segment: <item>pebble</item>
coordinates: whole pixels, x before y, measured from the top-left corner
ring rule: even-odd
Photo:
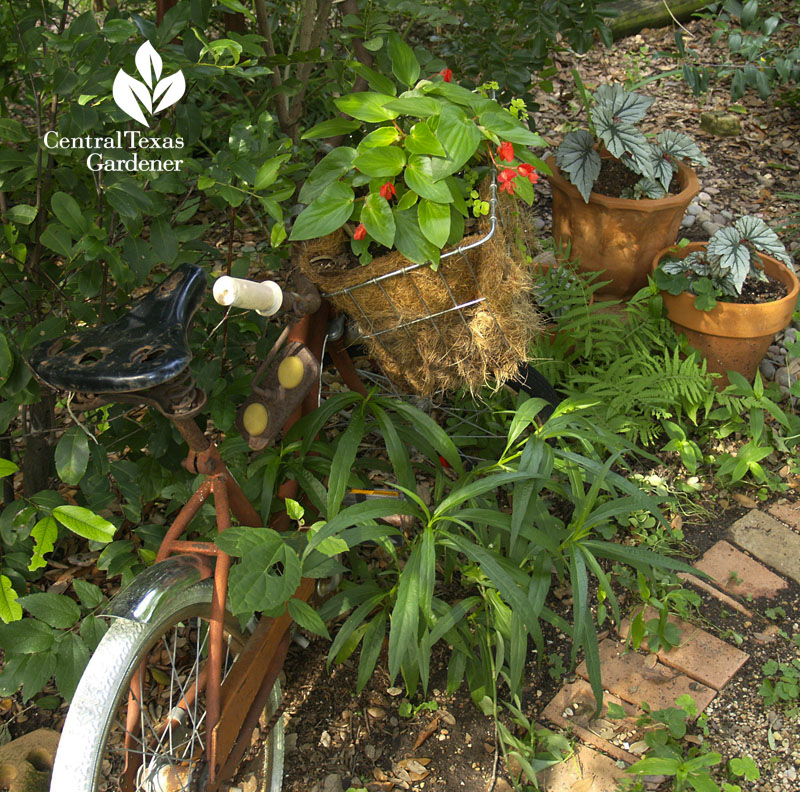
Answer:
[[[687,213],[690,215],[694,216],[699,214],[703,211],[700,205],[696,203],[693,203],[688,206]]]
[[[762,378],[771,381],[774,379],[776,371],[776,367],[769,359],[765,358],[765,359],[761,361],[759,368]]]
[[[343,787],[342,776],[338,774],[333,773],[326,776],[323,782],[322,792],[343,792]]]
[[[713,215],[712,219],[714,223],[718,224],[721,228],[727,224],[727,218],[720,213],[718,213]]]
[[[697,196],[698,200],[702,203],[708,203],[711,199],[711,195],[706,191],[702,191]]]
[[[798,331],[793,327],[789,327],[784,334],[784,345],[789,344],[795,343],[797,339],[797,335]]]
[[[714,195],[718,195],[720,192],[720,188],[713,186],[710,186],[706,187],[705,192],[713,196]]]
[[[712,216],[711,213],[704,209],[702,209],[697,216],[698,221],[703,222],[710,221]]]
[[[723,227],[723,225],[716,223],[711,220],[707,220],[702,223],[703,229],[710,237]]]
[[[534,226],[536,231],[542,231],[545,227],[547,225],[546,221],[542,218],[537,216],[534,220]]]
[[[690,228],[696,221],[697,217],[692,214],[687,214],[683,219],[681,225],[685,228]]]
[[[733,213],[728,210],[722,210],[720,213],[726,220],[731,221],[733,220]]]
[[[775,380],[780,386],[788,388],[789,385],[788,370],[786,366],[783,366],[776,370],[775,376]]]

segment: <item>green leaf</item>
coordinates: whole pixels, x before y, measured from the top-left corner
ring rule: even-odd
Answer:
[[[382,610],[369,623],[363,635],[357,680],[357,694],[361,691],[370,679],[383,646],[386,632],[386,612]]]
[[[89,660],[90,654],[88,649],[82,638],[74,633],[68,633],[63,638],[58,647],[58,663],[55,670],[56,684],[61,694],[66,700],[70,701]]]
[[[650,179],[654,178],[651,154],[651,148],[643,132],[636,127],[618,120],[618,118],[604,111],[600,108],[595,108],[593,116],[598,134],[611,154],[619,160],[629,154],[636,171]]]
[[[19,225],[29,225],[35,218],[37,214],[36,207],[28,204],[16,204],[9,209],[7,213],[8,220]]]
[[[480,115],[478,122],[503,140],[527,146],[543,146],[547,144],[542,137],[526,128],[510,113],[506,111],[489,111]]]
[[[389,110],[383,106],[395,98],[391,95],[372,92],[357,92],[333,100],[336,107],[342,112],[356,119],[372,123],[377,123],[397,118],[398,112]]]
[[[0,620],[5,623],[14,622],[22,618],[22,609],[17,600],[17,595],[8,577],[4,575],[0,575]]]
[[[439,115],[442,109],[443,104],[435,99],[423,95],[416,92],[408,92],[399,98],[387,103],[385,109],[395,111],[400,114],[421,118],[425,118]]]
[[[64,483],[73,486],[77,485],[85,474],[88,465],[89,455],[88,437],[80,427],[72,426],[62,436],[57,445],[54,453],[57,473]]]
[[[465,113],[457,107],[445,106],[440,113],[435,135],[447,153],[446,159],[436,159],[433,174],[435,179],[443,178],[460,170],[475,153],[480,143],[483,138],[475,123],[466,117]]]
[[[281,165],[292,157],[289,153],[272,158],[261,165],[257,173],[254,185],[254,190],[259,191],[271,186],[276,181],[278,172]]]
[[[321,195],[327,187],[351,170],[353,161],[357,155],[356,149],[349,147],[343,146],[335,149],[324,157],[312,170],[302,188],[298,197],[298,202],[308,205]]]
[[[594,139],[590,133],[585,130],[577,130],[566,135],[556,154],[556,163],[569,180],[578,190],[587,203],[595,182],[600,172],[602,162],[599,155],[594,148]]]
[[[396,228],[394,246],[404,257],[417,264],[438,263],[440,250],[427,239],[421,232],[417,218],[417,212],[413,209],[403,211],[396,211],[394,215]]]
[[[372,178],[392,178],[401,172],[406,163],[406,157],[404,151],[396,146],[388,146],[383,148],[369,148],[354,159],[353,166],[361,172]]]
[[[73,249],[72,239],[70,234],[66,227],[58,223],[50,223],[45,229],[40,238],[43,245],[57,254],[67,259],[71,258]]]
[[[420,74],[420,66],[414,53],[410,46],[395,33],[390,33],[388,39],[388,52],[392,66],[393,73],[400,82],[410,87],[416,83]]]
[[[350,186],[341,182],[334,182],[297,217],[289,237],[291,241],[300,241],[324,236],[341,227],[349,218],[351,214],[355,197],[353,190]]]
[[[11,461],[0,457],[0,478],[7,477],[5,476],[11,475],[19,470],[18,466]]]
[[[90,540],[106,543],[112,540],[117,528],[113,524],[85,508],[72,505],[57,506],[53,511],[53,517],[65,527],[77,535]]]
[[[150,241],[158,262],[169,265],[174,261],[178,253],[178,242],[174,231],[168,221],[164,217],[159,217],[152,222],[150,229]]]
[[[0,625],[0,647],[7,652],[17,654],[34,654],[48,651],[53,644],[54,638],[54,632],[49,626],[34,618],[28,618],[15,621],[9,624]]]
[[[44,555],[52,551],[58,534],[58,527],[55,519],[50,515],[39,520],[31,531],[31,536],[35,541],[32,557],[28,567],[29,571],[34,571],[47,565]]]
[[[435,181],[432,161],[430,157],[419,155],[412,155],[409,159],[404,174],[404,179],[407,186],[416,193],[422,197],[438,203],[451,203],[453,199],[448,185],[444,182]]]
[[[66,629],[74,625],[80,617],[80,608],[74,601],[65,595],[59,594],[42,592],[20,597],[18,601],[27,612],[55,629]]]
[[[363,438],[365,429],[364,402],[353,413],[346,429],[339,437],[331,466],[331,474],[329,478],[327,504],[327,517],[330,521],[339,511],[346,491],[351,469],[354,462],[359,445]]]
[[[449,238],[450,230],[450,205],[433,202],[423,197],[417,207],[419,226],[424,236],[433,244],[442,249]]]
[[[625,772],[642,775],[675,775],[681,764],[680,760],[667,758],[653,757],[647,757],[631,765]]]
[[[422,121],[413,125],[403,144],[408,152],[415,154],[446,157],[446,153],[443,147],[432,131],[427,122]]]
[[[20,666],[21,676],[21,682],[23,689],[22,701],[27,701],[41,691],[44,686],[53,675],[57,666],[57,658],[53,650],[45,652],[27,655]]]
[[[400,133],[394,126],[385,126],[374,130],[365,136],[360,142],[357,147],[359,153],[365,149],[388,146],[398,140]]]
[[[418,639],[419,610],[421,594],[420,568],[422,552],[419,542],[414,547],[401,574],[397,589],[397,596],[391,616],[388,650],[388,666],[390,681],[394,680],[410,646],[417,645]]]
[[[0,139],[4,139],[10,142],[24,142],[29,140],[30,136],[20,122],[15,119],[9,118],[0,118]]]
[[[77,238],[83,235],[89,228],[89,224],[77,201],[68,194],[60,191],[53,194],[51,201],[51,205],[53,212],[59,221]]]
[[[103,601],[103,593],[99,586],[78,578],[74,578],[72,584],[74,589],[84,607],[91,609],[98,607]]]
[[[387,248],[391,248],[394,244],[396,227],[393,213],[388,201],[376,193],[370,193],[366,196],[361,213],[361,220],[370,236]]]
[[[291,598],[288,603],[288,609],[291,617],[300,627],[329,640],[330,636],[325,624],[315,610],[305,602],[295,598]]]
[[[361,122],[355,120],[351,120],[340,118],[335,118],[327,120],[316,125],[304,133],[301,137],[302,140],[313,139],[323,139],[353,132],[361,127]]]
[[[626,91],[620,84],[609,85],[605,84],[599,87],[593,96],[598,106],[592,116],[596,116],[597,108],[602,109],[604,115],[617,119],[620,123],[633,124],[642,120],[655,99],[633,92]]]

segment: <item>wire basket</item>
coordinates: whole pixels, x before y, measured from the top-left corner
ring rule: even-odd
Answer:
[[[517,376],[520,363],[526,360],[531,342],[541,330],[541,321],[532,301],[530,276],[515,243],[512,208],[499,200],[496,179],[492,178],[483,193],[489,196],[490,213],[479,221],[478,233],[464,238],[459,246],[441,253],[439,268],[410,263],[395,251],[376,259],[367,267],[352,267],[342,270],[341,260],[347,257],[345,236],[337,233],[307,245],[301,257],[301,270],[313,280],[336,308],[348,315],[357,327],[360,340],[391,382],[424,397],[465,386],[474,392],[487,384],[498,386]]]

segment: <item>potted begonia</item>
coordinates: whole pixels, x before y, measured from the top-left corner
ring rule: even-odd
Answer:
[[[661,291],[668,317],[678,331],[684,333],[692,346],[700,350],[708,360],[708,370],[722,374],[717,383],[720,388],[728,384],[726,372],[737,371],[751,382],[775,334],[788,326],[796,306],[800,285],[790,257],[777,235],[757,216],[744,216],[715,233],[707,242],[697,242],[662,250],[653,258],[652,267],[655,282]]]
[[[578,260],[582,271],[605,271],[603,279],[611,282],[598,293],[626,297],[646,285],[651,261],[657,251],[675,242],[681,221],[692,199],[699,191],[699,182],[690,165],[708,164],[706,158],[690,137],[676,130],[664,130],[649,140],[639,125],[652,105],[654,99],[616,85],[601,85],[591,97],[585,89],[578,73],[574,71],[577,86],[587,112],[589,129],[580,129],[567,134],[553,157],[546,159],[552,172],[547,176],[553,194],[553,235],[557,242],[569,248],[569,258]]]

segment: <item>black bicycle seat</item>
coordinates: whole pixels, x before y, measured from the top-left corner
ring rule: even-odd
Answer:
[[[207,276],[198,265],[184,264],[138,301],[129,312],[113,323],[71,334],[54,341],[44,342],[33,349],[30,360],[32,368],[41,379],[54,388],[83,393],[126,393],[161,385],[176,377],[187,368],[192,357],[188,342],[188,334],[192,319],[205,290]]]

